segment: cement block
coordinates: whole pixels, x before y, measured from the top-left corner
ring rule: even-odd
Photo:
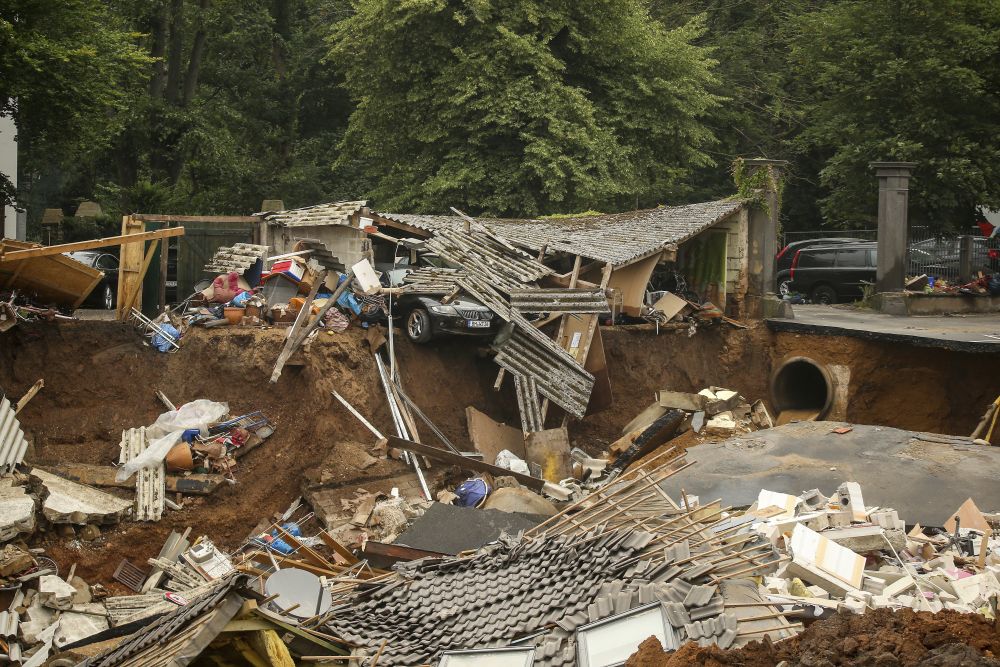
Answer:
[[[43,503],[42,512],[51,523],[83,525],[89,523],[110,524],[119,522],[132,505],[131,501],[121,499],[88,486],[76,483],[36,468],[31,474],[39,479],[49,492]]]
[[[0,543],[12,540],[23,534],[29,534],[34,532],[36,527],[35,516],[36,507],[34,498],[28,495],[24,487],[7,485],[0,487]]]

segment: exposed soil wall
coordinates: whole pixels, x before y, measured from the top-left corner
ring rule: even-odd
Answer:
[[[176,403],[202,398],[228,402],[234,414],[262,409],[278,426],[274,437],[239,461],[238,483],[207,498],[187,498],[182,512],[168,512],[159,524],[128,526],[108,533],[100,551],[86,547],[64,555],[79,562],[80,575],[106,581],[123,555],[140,564],[155,553],[170,530],[191,525],[196,534],[208,534],[224,546],[237,546],[259,521],[285,508],[300,493],[301,483],[317,465],[342,469],[343,483],[406,473],[404,464],[385,460],[372,470],[353,468],[358,443],[373,443],[373,438],[329,393],[335,388],[384,432],[391,432],[391,418],[363,332],[353,329],[342,335],[323,334],[302,356],[303,366],[288,366],[275,386],[266,381],[283,341],[284,330],[194,330],[179,353],[163,355],[141,345],[133,329],[113,322],[80,322],[19,327],[0,337],[0,385],[15,401],[40,377],[46,385],[19,416],[33,443],[29,463],[81,462],[105,465],[117,460],[121,430],[151,423],[164,409],[153,393],[160,389]],[[701,331],[692,337],[672,332],[658,335],[649,327],[612,327],[603,330],[614,398],[612,409],[569,424],[573,443],[597,452],[619,437],[622,426],[651,402],[657,389],[695,391],[712,384],[736,389],[751,400],[765,397],[771,369],[783,356],[800,354],[852,367],[850,420],[914,429],[969,434],[997,390],[1000,357],[880,344],[856,339],[770,333],[764,326],[746,330],[719,328]],[[399,340],[396,350],[406,392],[457,446],[468,447],[464,407],[471,405],[518,428],[519,422],[509,376],[499,394],[492,389],[498,369],[475,340],[450,339],[419,347]],[[434,442],[434,435],[421,426],[423,441]],[[556,410],[549,425],[559,422]]]
[[[655,638],[648,639],[628,661],[626,667],[685,667],[692,665],[719,667],[730,665],[745,667],[772,667],[784,661],[790,667],[831,667],[835,665],[851,665],[881,667],[995,667],[1000,664],[1000,636],[993,622],[980,615],[946,611],[935,614],[905,610],[897,612],[881,609],[858,615],[845,613],[814,623],[800,635],[779,643],[755,642],[741,649],[723,651],[715,647],[702,648],[691,642],[674,653],[665,653]]]

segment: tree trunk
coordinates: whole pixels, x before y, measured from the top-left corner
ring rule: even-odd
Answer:
[[[172,0],[171,4],[170,37],[170,50],[168,60],[165,97],[170,104],[176,104],[179,98],[181,82],[181,72],[183,56],[183,39],[184,35],[183,10],[184,0]]]
[[[150,96],[154,99],[162,98],[166,81],[166,50],[168,31],[168,19],[166,2],[161,1],[155,11],[152,23],[152,42],[150,55],[157,59],[153,66],[153,73],[149,87]]]
[[[204,54],[207,35],[205,30],[203,13],[209,5],[209,0],[200,0],[199,6],[198,29],[194,38],[184,82],[181,106],[186,106],[192,99],[197,89],[198,77]]]

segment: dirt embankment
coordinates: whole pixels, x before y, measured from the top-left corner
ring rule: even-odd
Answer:
[[[117,460],[121,430],[153,422],[163,409],[153,392],[161,390],[176,403],[202,398],[228,402],[234,415],[261,409],[278,426],[274,437],[239,461],[238,483],[206,498],[187,497],[182,512],[169,511],[158,524],[129,524],[107,532],[97,546],[53,542],[53,553],[64,562],[77,561],[81,576],[105,582],[123,556],[139,564],[156,553],[170,530],[187,526],[229,548],[240,544],[257,523],[286,508],[299,493],[302,483],[318,465],[342,472],[334,476],[344,484],[406,473],[404,464],[385,460],[367,471],[354,468],[358,444],[372,443],[372,436],[330,396],[336,388],[383,432],[391,432],[391,418],[363,332],[353,329],[341,335],[323,334],[274,385],[267,382],[285,330],[193,330],[180,353],[164,355],[142,346],[134,330],[113,322],[83,322],[20,327],[0,337],[0,387],[16,399],[41,377],[46,385],[19,416],[34,445],[26,460],[36,463],[76,462],[106,465]],[[850,420],[947,433],[970,433],[996,388],[1000,358],[874,343],[852,339],[770,333],[763,325],[747,330],[724,328],[705,330],[692,337],[671,332],[657,336],[650,328],[603,328],[613,396],[612,408],[569,425],[572,443],[596,453],[619,437],[622,426],[652,401],[659,388],[693,392],[712,384],[736,389],[751,400],[765,397],[772,366],[784,356],[805,354],[821,362],[852,366]],[[457,338],[417,347],[399,340],[396,348],[405,391],[455,444],[469,449],[464,409],[470,405],[516,427],[520,426],[509,376],[500,393],[493,390],[498,368],[484,353],[479,341]],[[421,425],[424,442],[434,442],[434,436]],[[553,410],[550,425],[558,424],[558,410]]]
[[[691,642],[674,653],[665,653],[655,638],[648,639],[626,663],[627,667],[686,667],[693,665],[708,667],[738,666],[743,667],[772,667],[784,661],[790,667],[831,667],[839,665],[887,667],[1000,667],[1000,636],[993,622],[979,615],[946,611],[935,614],[925,612],[874,610],[862,615],[845,613],[814,623],[799,636],[776,644],[755,642],[740,649],[722,651],[715,647],[702,648]]]

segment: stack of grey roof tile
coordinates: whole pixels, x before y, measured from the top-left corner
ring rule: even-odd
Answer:
[[[227,273],[231,271],[242,273],[259,260],[267,256],[268,246],[243,243],[238,243],[233,246],[218,248],[212,258],[204,267],[205,272],[214,274]]]
[[[331,610],[327,623],[332,634],[371,650],[388,640],[378,664],[403,665],[432,663],[444,650],[501,647],[522,639],[536,646],[535,665],[568,665],[576,663],[576,628],[650,603],[662,603],[677,637],[729,646],[736,637],[735,618],[725,616],[721,593],[705,574],[693,578],[698,569],[688,562],[665,568],[644,558],[647,553],[661,558],[665,550],[655,545],[656,534],[638,530],[605,531],[600,527],[582,535],[500,541],[467,558],[429,559],[407,563],[396,580],[375,589],[358,593],[356,600]]]
[[[439,293],[446,294],[451,292],[457,288],[459,281],[465,279],[466,275],[465,271],[458,269],[431,267],[419,267],[408,272],[403,279],[404,287],[413,292],[422,293]]]

